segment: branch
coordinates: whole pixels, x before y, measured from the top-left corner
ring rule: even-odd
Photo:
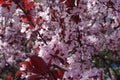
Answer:
[[[31,25],[35,28],[35,25],[31,20],[27,14],[27,10],[26,12],[21,6],[20,4],[19,6],[19,3],[13,0],[13,1],[17,6],[18,4],[18,6],[23,12],[26,16]],[[40,35],[39,36],[46,45],[47,45],[47,43],[44,39],[40,34],[38,30],[37,29],[37,33],[36,32],[34,33],[34,30],[33,33],[36,34]],[[41,23],[39,26],[42,25]]]

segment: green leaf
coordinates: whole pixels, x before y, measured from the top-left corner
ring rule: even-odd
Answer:
[[[33,0],[36,2],[41,2],[41,0]]]
[[[112,57],[113,57],[113,54],[111,50],[104,50],[99,53],[99,54],[103,56]]]
[[[0,74],[0,78],[2,78],[3,80],[4,76],[3,74],[2,74]]]

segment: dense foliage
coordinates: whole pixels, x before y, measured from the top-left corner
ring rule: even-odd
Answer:
[[[120,6],[120,0],[39,0],[0,0],[0,78],[3,80],[5,79],[10,80],[119,80],[120,76],[119,68],[120,64]]]

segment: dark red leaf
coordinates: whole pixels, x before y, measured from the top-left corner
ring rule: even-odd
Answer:
[[[39,24],[41,19],[43,18],[41,16],[36,19],[36,24]]]
[[[32,21],[34,20],[32,16],[33,15],[28,14],[27,15],[23,15],[21,16],[21,20],[25,22]]]
[[[32,75],[28,77],[28,80],[38,80],[43,79],[38,75]]]
[[[11,2],[10,1],[6,1],[5,4],[7,5],[11,5]]]
[[[0,5],[1,3],[3,8],[4,7],[11,5],[11,2],[10,1],[6,1],[2,0],[1,2],[0,0]]]
[[[66,4],[67,7],[71,7],[71,8],[75,6],[75,0],[66,0],[65,4]]]
[[[28,21],[27,17],[24,15],[22,15],[21,18],[21,20],[25,22]]]
[[[64,18],[59,18],[60,23],[62,24],[64,22]]]
[[[72,14],[71,18],[76,24],[80,22],[81,20],[79,16],[80,15],[75,15],[77,14],[73,15]]]
[[[22,66],[23,65],[30,66],[30,62],[26,61],[21,62],[19,65]]]
[[[18,3],[22,1],[23,3],[23,0],[11,0],[14,1],[16,3]]]
[[[62,79],[65,71],[66,70],[58,69],[56,70],[59,78]]]
[[[60,79],[62,80],[65,70],[59,69],[55,69],[51,71],[51,74],[53,75],[51,75],[55,80]]]
[[[56,70],[54,70],[52,71],[51,72],[52,75],[50,76],[54,78],[54,80],[56,80],[60,77],[59,76]]]
[[[22,0],[25,5],[27,5],[28,4],[28,0]]]
[[[23,71],[19,70],[15,73],[15,76],[17,76],[21,75]]]
[[[29,10],[31,9],[29,8],[32,8],[34,4],[33,0],[32,2],[30,2],[26,5],[26,9]]]
[[[30,30],[34,29],[34,28],[31,24],[27,29],[27,30],[30,29]]]
[[[5,3],[4,2],[4,0],[1,0],[0,3],[1,4]]]
[[[30,57],[31,66],[32,64],[34,69],[33,71],[34,73],[41,74],[46,74],[48,71],[48,67],[44,60],[42,58],[35,55],[34,55]]]
[[[0,4],[5,4],[5,2],[4,1],[0,1]]]
[[[59,0],[59,2],[64,2],[66,0]]]
[[[12,78],[11,74],[7,74],[6,76],[7,80],[12,80]]]
[[[34,20],[32,15],[31,14],[27,14],[27,19],[28,17],[29,21],[33,21]]]

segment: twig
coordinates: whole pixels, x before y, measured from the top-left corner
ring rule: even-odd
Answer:
[[[14,1],[14,0],[13,1],[14,3],[18,5],[18,6],[23,12],[26,16],[31,25],[35,28],[35,25],[31,20],[27,14],[27,12],[21,7],[22,6],[18,4],[20,3]],[[39,34],[39,36],[46,45],[47,45],[47,43],[41,35]],[[37,32],[38,34],[39,32],[40,31]],[[36,34],[36,33],[35,32],[35,34]]]

